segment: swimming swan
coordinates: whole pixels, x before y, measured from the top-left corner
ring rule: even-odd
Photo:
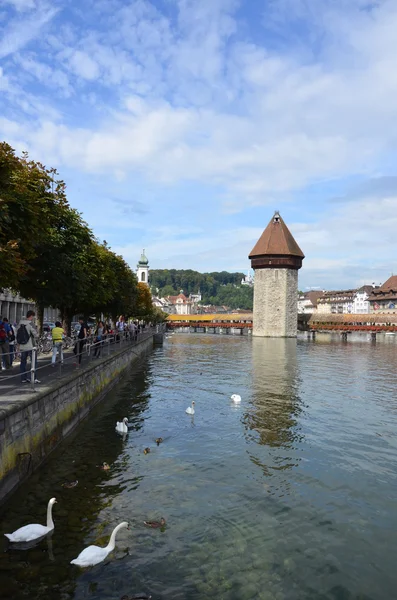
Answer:
[[[52,517],[52,507],[56,502],[56,498],[50,498],[47,509],[47,527],[39,524],[30,524],[22,527],[10,534],[4,534],[11,542],[19,543],[17,542],[28,542],[40,538],[44,536],[54,529],[54,523]]]
[[[128,431],[128,418],[124,417],[126,418],[123,418],[122,422],[116,422],[116,431],[118,431],[120,433],[127,433]]]
[[[192,406],[187,408],[186,411],[187,414],[194,415],[195,413],[194,407],[195,405],[195,401],[192,401]]]
[[[236,394],[233,394],[231,397],[231,401],[232,399],[234,403],[240,403],[241,401],[241,396]]]
[[[95,545],[91,545],[86,548],[81,552],[77,558],[71,561],[71,564],[75,564],[81,567],[93,566],[103,561],[107,557],[110,552],[114,550],[115,546],[115,541],[117,532],[121,529],[125,528],[129,529],[129,525],[128,522],[122,522],[114,529],[111,535],[109,542],[107,546],[103,548]]]

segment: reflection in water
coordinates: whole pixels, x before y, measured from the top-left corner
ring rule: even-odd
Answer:
[[[2,508],[1,532],[13,530],[29,522],[39,522],[49,498],[57,496],[51,552],[46,540],[31,549],[0,552],[0,587],[2,600],[86,600],[110,600],[144,591],[157,600],[383,600],[395,597],[394,559],[396,554],[397,438],[397,359],[394,346],[352,345],[210,335],[175,335],[134,368],[95,410],[79,430]],[[122,521],[130,522],[131,532],[125,531],[106,562],[84,572],[69,563],[88,544],[106,545],[113,527]],[[133,426],[124,439],[115,432],[115,423],[126,416]],[[146,528],[143,521],[157,521],[163,516],[168,524],[165,530]],[[184,412],[194,398],[196,403],[194,418]],[[241,394],[242,402],[236,406],[230,399],[232,393]],[[62,482],[78,480],[78,487],[62,488]],[[96,466],[105,461],[112,467],[107,472]]]
[[[260,338],[256,337],[252,341],[252,372],[253,376],[252,393],[252,410],[247,414],[246,423],[249,428],[258,431],[260,438],[260,443],[271,446],[288,446],[295,438],[297,434],[295,428],[301,408],[298,396],[298,381],[296,351],[296,339],[280,339]]]

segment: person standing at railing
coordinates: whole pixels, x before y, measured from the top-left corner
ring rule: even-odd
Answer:
[[[61,364],[63,364],[63,339],[65,335],[65,332],[62,326],[61,322],[57,321],[55,323],[55,327],[51,330],[51,334],[53,343],[52,356],[52,367],[55,367],[56,359],[57,354],[59,353],[60,359]]]
[[[10,355],[10,341],[11,329],[8,323],[8,319],[3,319],[0,316],[0,352],[2,356],[2,367],[6,369],[11,368]]]
[[[123,339],[125,330],[126,330],[127,326],[125,319],[123,315],[120,315],[119,319],[116,323],[116,328],[119,333],[120,337],[120,339]]]
[[[81,364],[82,353],[88,336],[88,326],[83,317],[80,317],[79,320],[80,325],[80,329],[78,333],[77,340],[74,350],[75,355],[78,357],[78,361],[77,368],[79,368]]]
[[[36,345],[38,334],[36,329],[33,324],[33,321],[36,313],[30,309],[27,313],[26,318],[22,318],[19,324],[16,336],[16,340],[19,345],[21,356],[20,370],[22,383],[27,383],[29,380],[26,375],[27,359],[30,358],[32,364],[33,362],[33,349]],[[35,351],[35,362],[34,367],[37,371],[37,354]],[[41,383],[38,379],[35,378],[35,383]]]
[[[99,358],[100,356],[101,351],[101,347],[103,343],[104,332],[105,330],[104,323],[101,321],[99,321],[97,327],[96,331],[95,346],[94,356]]]
[[[8,318],[4,317],[3,320],[8,325],[10,329],[9,336],[9,349],[10,355],[9,353],[10,361],[10,365],[12,368],[12,365],[14,357],[15,337],[15,331],[14,326],[10,323],[9,322]]]

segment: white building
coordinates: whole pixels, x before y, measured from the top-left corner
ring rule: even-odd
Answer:
[[[254,286],[254,277],[251,273],[249,269],[247,272],[247,274],[241,281],[241,285],[252,287]]]
[[[148,284],[149,278],[149,268],[148,259],[145,254],[145,250],[143,249],[140,259],[138,262],[136,272],[138,280],[138,282],[144,283]]]
[[[353,314],[370,314],[370,307],[369,296],[373,289],[374,289],[372,285],[366,285],[359,289],[358,289],[355,295],[353,303]]]

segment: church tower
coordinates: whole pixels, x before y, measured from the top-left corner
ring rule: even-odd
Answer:
[[[138,262],[137,267],[137,272],[136,270],[138,282],[148,284],[149,276],[149,268],[148,259],[145,254],[145,250],[143,249],[140,259]]]
[[[251,266],[255,271],[253,326],[253,335],[264,337],[296,337],[297,332],[298,271],[301,267],[304,255],[277,210],[250,254]]]

